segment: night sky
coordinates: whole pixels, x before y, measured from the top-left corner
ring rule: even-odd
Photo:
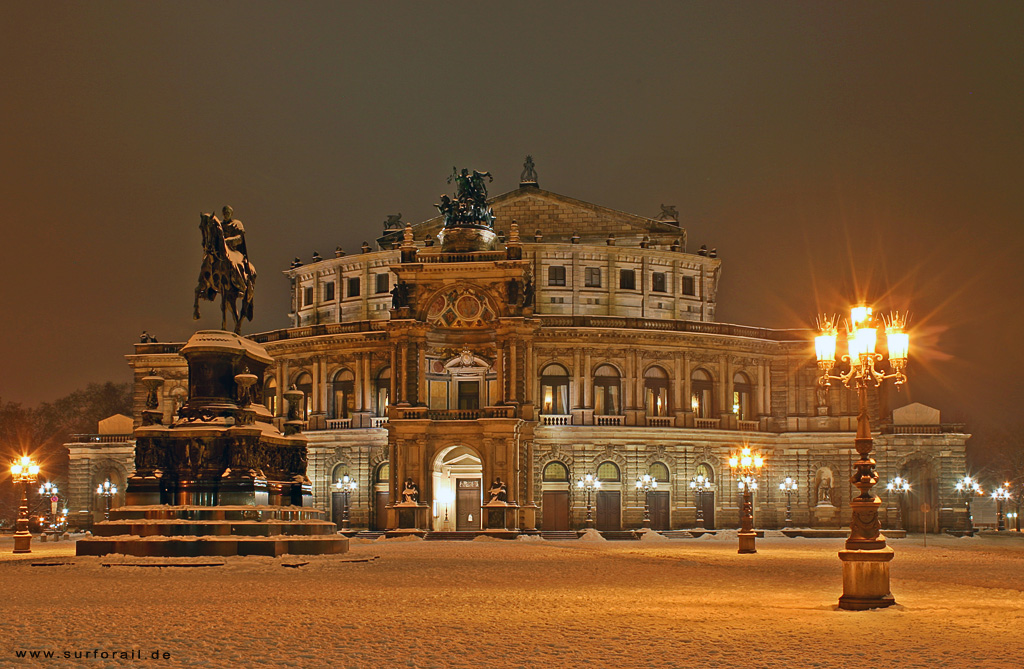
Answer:
[[[1024,397],[1022,226],[1024,170],[1024,4],[1012,2],[746,3],[297,3],[77,2],[4,4],[0,11],[0,199],[3,219],[0,399],[33,405],[97,381],[129,379],[124,358],[144,328],[164,341],[183,341],[197,328],[219,327],[219,308],[203,302],[203,321],[191,321],[191,302],[201,259],[199,213],[231,204],[246,228],[250,256],[259,271],[255,319],[245,333],[287,327],[288,282],[281,274],[294,256],[331,255],[338,243],[351,253],[377,236],[388,213],[415,222],[431,216],[452,166],[491,170],[493,195],[516,188],[524,155],[533,154],[542,188],[625,211],[654,217],[662,203],[678,205],[691,248],[716,246],[723,261],[719,321],[783,328],[810,326],[821,309],[835,313],[863,294],[882,309],[910,309],[914,317],[908,398],[938,406],[946,421],[969,420],[971,430],[1014,417]]]

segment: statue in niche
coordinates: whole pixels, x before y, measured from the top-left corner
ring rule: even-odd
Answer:
[[[491,486],[488,492],[490,496],[488,504],[502,502],[507,502],[507,485],[501,481],[500,477],[496,477]]]
[[[828,407],[828,387],[823,384],[819,384],[816,389],[816,399],[818,407]]]
[[[529,274],[527,274],[523,283],[522,300],[522,307],[527,308],[532,307],[533,305],[534,288],[532,278]]]
[[[818,473],[817,496],[817,506],[832,506],[832,488],[833,480],[831,471],[827,469],[821,469]]]
[[[410,306],[409,305],[410,287],[408,283],[401,281],[396,283],[391,292],[392,298],[392,309],[398,309]]]
[[[417,504],[419,500],[419,490],[417,485],[411,477],[405,480],[403,487],[402,494],[403,497],[402,504]]]
[[[510,307],[518,306],[520,298],[520,282],[513,278],[508,280],[506,283],[507,295],[507,302]]]

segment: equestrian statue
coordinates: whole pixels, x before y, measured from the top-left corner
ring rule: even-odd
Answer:
[[[252,321],[254,289],[256,270],[248,258],[242,222],[233,218],[233,209],[226,205],[222,211],[224,218],[222,222],[215,214],[201,213],[200,229],[203,239],[204,257],[195,293],[193,319],[200,319],[199,300],[214,301],[217,294],[221,294],[222,330],[226,330],[228,306],[233,317],[235,334],[240,334],[242,318]],[[241,308],[236,304],[240,298]]]

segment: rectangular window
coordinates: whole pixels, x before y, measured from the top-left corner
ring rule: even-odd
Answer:
[[[563,266],[550,266],[548,273],[548,286],[566,286],[566,268]]]
[[[465,410],[473,410],[479,408],[479,381],[462,381],[458,383],[458,408]]]
[[[389,276],[387,273],[375,274],[375,293],[379,294],[382,293],[388,293],[390,290],[390,285]]]
[[[624,269],[620,271],[620,275],[619,288],[625,290],[635,290],[635,271],[630,269]]]
[[[666,292],[666,279],[664,273],[654,272],[656,273],[652,273],[651,288],[652,292]]]
[[[324,284],[324,301],[330,302],[335,300],[335,283],[332,281]]]
[[[353,277],[348,279],[348,294],[347,292],[349,298],[356,297],[360,295],[360,277]]]
[[[695,281],[693,276],[683,276],[683,284],[682,291],[684,295],[688,295],[692,296],[695,295]]]
[[[313,286],[303,287],[303,306],[309,306],[313,304]]]
[[[586,267],[585,270],[585,287],[601,287],[601,268]]]

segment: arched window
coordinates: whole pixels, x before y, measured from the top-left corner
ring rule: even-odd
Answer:
[[[617,482],[621,480],[620,471],[617,465],[613,462],[609,461],[605,461],[598,466],[597,471],[597,480],[604,482]]]
[[[313,388],[312,383],[312,378],[309,373],[303,372],[296,379],[295,385],[296,389],[303,392],[303,407],[300,413],[304,418],[308,418],[311,412],[312,403],[311,398]]]
[[[714,481],[714,476],[713,469],[706,463],[701,463],[696,466],[695,474],[699,476],[703,476],[707,481]]]
[[[736,414],[739,420],[752,420],[753,414],[751,404],[752,393],[753,389],[748,376],[742,372],[738,372],[734,375],[733,384],[732,411]]]
[[[390,470],[389,463],[383,463],[377,468],[376,472],[375,483],[387,485],[390,480]]]
[[[664,463],[656,462],[650,465],[648,473],[653,478],[660,483],[665,483],[669,481],[669,469]]]
[[[665,370],[657,366],[653,366],[645,372],[644,379],[646,412],[648,416],[668,416],[670,411],[668,398],[669,378]]]
[[[351,413],[355,410],[354,375],[350,370],[341,370],[335,376],[331,386],[332,391],[329,396],[330,402],[330,417],[335,418],[349,418]]]
[[[350,474],[348,465],[343,463],[338,463],[333,469],[330,481],[328,482],[330,486],[333,486],[336,482],[340,480],[345,476]]]
[[[693,371],[691,378],[691,410],[695,413],[697,418],[712,418],[714,409],[713,404],[713,385],[712,378],[708,372],[702,369],[697,369]]]
[[[272,416],[279,416],[277,400],[277,381],[272,377],[267,379],[264,385],[264,395],[265,405]]]
[[[594,410],[596,415],[618,415],[620,407],[621,380],[618,371],[610,365],[602,365],[597,368],[594,377]]]
[[[552,461],[545,466],[543,471],[542,478],[544,482],[569,482],[569,470],[564,464],[558,461]]]
[[[390,398],[391,372],[390,367],[385,367],[379,372],[375,381],[375,397],[376,403],[375,407],[377,416],[385,416],[387,415]]]
[[[569,376],[567,370],[559,364],[549,364],[541,371],[541,414],[565,415],[569,413]]]

